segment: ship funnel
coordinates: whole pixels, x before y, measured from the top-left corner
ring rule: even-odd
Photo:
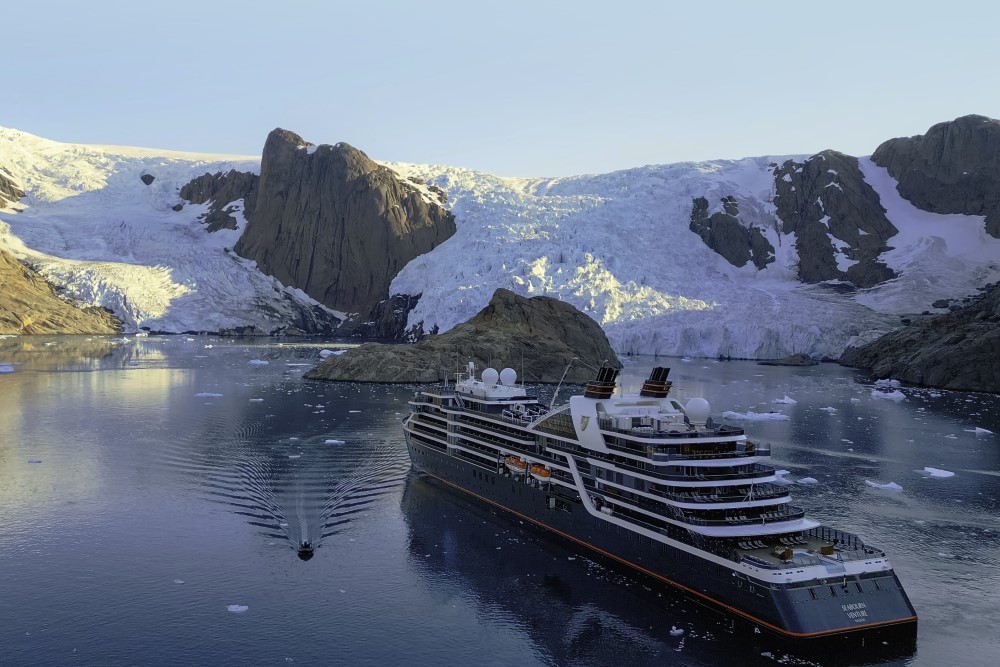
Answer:
[[[610,398],[615,390],[615,384],[618,373],[617,369],[606,367],[602,367],[599,372],[597,378],[588,382],[585,389],[584,397],[588,398],[603,399]]]
[[[662,367],[654,367],[649,377],[644,383],[640,392],[640,396],[662,398],[667,396],[673,384],[666,379],[671,369]]]

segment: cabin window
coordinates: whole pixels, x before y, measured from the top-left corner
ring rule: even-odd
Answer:
[[[817,593],[816,595],[815,589],[810,587],[808,590],[809,590],[810,595],[813,600],[817,600],[818,598]]]

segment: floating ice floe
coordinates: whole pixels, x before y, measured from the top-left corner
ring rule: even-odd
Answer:
[[[727,411],[723,413],[723,418],[734,420],[759,421],[768,420],[790,420],[789,416],[777,412],[757,413],[753,412],[739,413],[731,411]]]
[[[249,399],[249,402],[263,402],[264,399],[262,398],[253,398]]]
[[[195,394],[195,397],[204,398],[210,398],[221,397],[224,395],[220,393],[202,392]]]
[[[811,477],[804,477],[800,479],[799,478],[798,483],[804,485],[811,485],[818,484],[818,479]]]
[[[772,401],[773,403],[793,405],[797,404],[796,400],[786,395],[781,399],[775,399]]]
[[[174,579],[173,582],[175,584],[184,584],[184,581],[179,579]]]
[[[301,455],[297,455],[288,455],[288,458],[291,459],[297,459],[301,457]]]
[[[956,473],[949,471],[935,468],[931,467],[924,467],[923,472],[926,476],[933,477],[945,478],[954,476]]]
[[[869,480],[865,480],[866,484],[871,487],[885,490],[894,491],[902,491],[902,487],[894,482],[885,483],[885,484],[874,482]]]
[[[333,350],[326,349],[322,349],[321,351],[320,349],[319,355],[321,358],[325,358],[329,356],[334,354]]]
[[[901,385],[900,381],[893,379],[880,379],[875,382],[873,386],[885,388],[899,388]]]
[[[227,608],[228,611],[234,613],[243,613],[247,611],[249,607],[246,605],[239,605],[236,604],[232,605],[228,605]]]
[[[248,361],[248,365],[260,366],[269,365],[269,361],[265,360],[257,359],[253,359]]]
[[[977,427],[972,429],[965,429],[966,432],[974,433],[978,436],[985,435],[990,435],[994,432],[987,429]],[[3,372],[1,366],[0,368],[0,372]]]
[[[331,439],[327,439],[326,441],[325,439],[325,444],[345,444],[345,440]]]
[[[350,413],[361,413],[361,410],[351,410],[347,411]]]
[[[831,413],[836,412],[837,408],[830,406],[826,407],[819,408],[819,410],[824,411]]]
[[[774,482],[777,484],[786,486],[794,484],[794,481],[789,479],[785,476],[789,474],[789,470],[776,470],[774,474],[775,474],[775,478]]]
[[[672,626],[670,631],[670,635],[675,636],[679,636],[684,634],[684,630],[676,627]]]
[[[877,389],[873,389],[871,393],[871,398],[899,401],[905,400],[905,396],[901,391],[897,390],[889,392],[881,391]]]

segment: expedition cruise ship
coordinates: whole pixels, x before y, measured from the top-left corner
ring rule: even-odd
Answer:
[[[766,462],[770,447],[748,440],[742,428],[713,422],[708,402],[700,397],[681,402],[670,396],[669,369],[655,367],[638,395],[615,395],[617,370],[606,368],[566,405],[550,408],[528,394],[512,369],[485,369],[478,380],[471,362],[468,372],[451,383],[416,391],[404,428],[409,454],[417,471],[540,526],[686,592],[690,596],[750,623],[754,629],[789,639],[869,639],[894,635],[915,638],[917,616],[885,554],[856,535],[824,526],[806,517]]]

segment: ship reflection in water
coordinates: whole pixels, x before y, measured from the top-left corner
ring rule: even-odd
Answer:
[[[676,664],[681,653],[684,665],[771,664],[784,656],[801,664],[862,665],[903,659],[915,652],[915,640],[875,645],[860,651],[817,655],[814,648],[795,646],[769,635],[749,636],[729,618],[619,566],[599,560],[594,554],[502,511],[490,508],[438,483],[434,478],[414,472],[405,484],[400,508],[408,531],[409,561],[428,587],[457,595],[472,593],[483,616],[504,616],[531,641],[543,664],[631,665]]]

